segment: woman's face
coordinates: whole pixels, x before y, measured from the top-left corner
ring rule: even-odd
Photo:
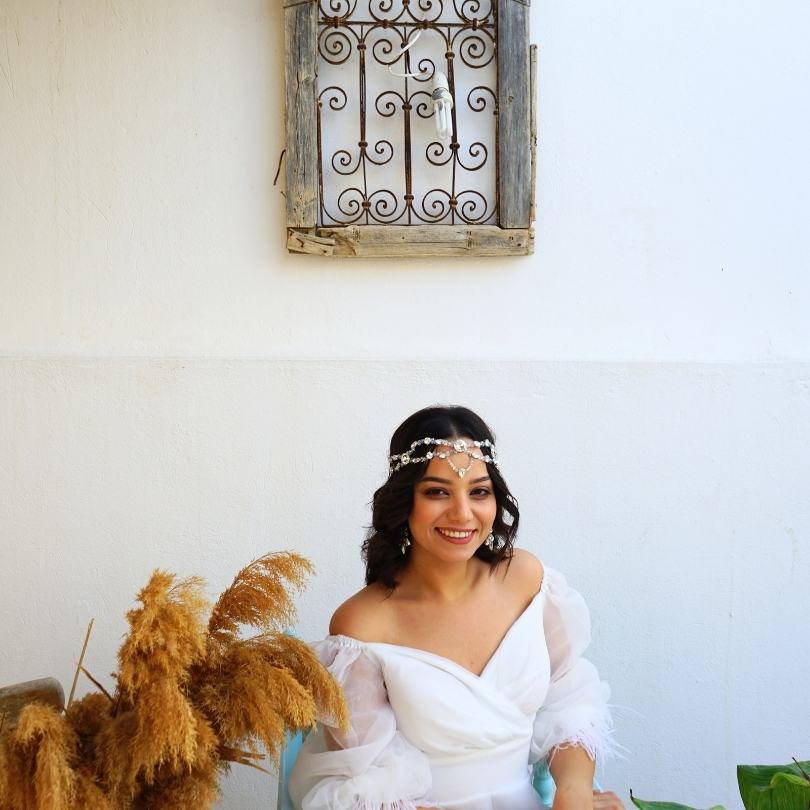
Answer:
[[[468,469],[461,478],[446,459],[432,457],[423,476],[415,485],[413,507],[409,517],[409,525],[412,541],[418,548],[448,561],[470,558],[489,535],[497,514],[497,505],[486,462],[461,453],[451,457],[456,467]]]

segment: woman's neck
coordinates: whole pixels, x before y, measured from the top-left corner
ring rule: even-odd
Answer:
[[[400,584],[396,589],[401,595],[409,598],[424,599],[447,603],[454,603],[464,599],[480,580],[485,564],[474,557],[467,561],[450,563],[439,561],[434,557],[422,557],[415,548],[407,567],[400,576]]]

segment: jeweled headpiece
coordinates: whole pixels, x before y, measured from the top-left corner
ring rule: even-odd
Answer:
[[[494,444],[488,440],[478,440],[470,442],[464,439],[456,439],[452,440],[427,437],[413,442],[408,451],[398,454],[394,454],[389,457],[389,474],[397,471],[407,465],[427,461],[435,457],[447,460],[451,467],[462,479],[469,470],[473,460],[481,460],[498,466],[497,453]],[[455,464],[453,458],[459,454],[468,456],[469,461],[466,467],[461,467]],[[422,446],[429,447],[423,456],[415,456],[413,451]],[[449,449],[434,450],[428,449],[435,446]],[[486,448],[487,452],[482,452],[480,448]]]

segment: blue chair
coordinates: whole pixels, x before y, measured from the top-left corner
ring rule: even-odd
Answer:
[[[296,810],[289,795],[288,788],[290,774],[304,739],[304,735],[300,732],[293,735],[288,733],[286,743],[280,757],[278,791],[277,810]]]
[[[303,742],[303,736],[300,732],[294,735],[287,734],[287,742],[282,752],[280,759],[278,791],[277,810],[296,810],[290,798],[288,790],[289,776]],[[543,761],[535,764],[532,775],[532,785],[546,807],[552,807],[555,787],[547,762]],[[594,779],[594,789],[601,789],[598,782]]]
[[[532,785],[535,791],[539,796],[541,800],[546,807],[551,807],[555,789],[555,785],[546,761],[544,760],[534,764],[532,775]]]

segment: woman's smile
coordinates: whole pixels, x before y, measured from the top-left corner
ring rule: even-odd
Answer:
[[[449,541],[458,544],[464,544],[470,541],[476,533],[476,529],[460,529],[438,528],[435,530]]]

